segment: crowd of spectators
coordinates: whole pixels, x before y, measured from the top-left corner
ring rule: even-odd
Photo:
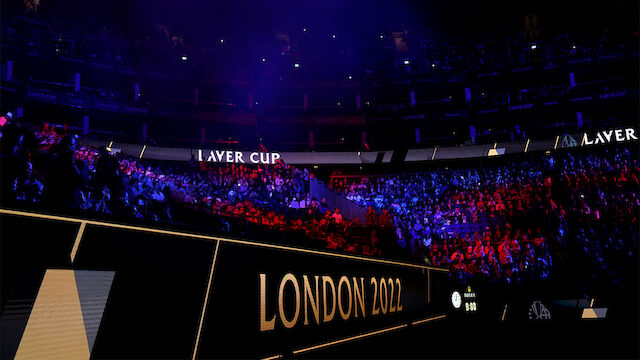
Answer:
[[[96,213],[124,215],[156,222],[173,222],[175,215],[185,208],[225,219],[237,219],[285,232],[302,232],[308,238],[317,240],[327,248],[369,255],[380,255],[380,234],[390,234],[391,223],[387,223],[387,228],[378,224],[361,224],[359,219],[344,219],[338,208],[330,209],[325,199],[316,199],[309,194],[309,180],[314,174],[283,163],[250,167],[234,164],[214,165],[204,162],[198,163],[194,158],[186,165],[155,164],[118,153],[113,149],[97,148],[79,143],[76,136],[66,134],[66,130],[45,124],[42,130],[35,131],[12,121],[2,128],[3,201],[16,201],[58,208],[73,208]],[[231,221],[225,221],[227,231],[233,231]]]
[[[334,177],[332,185],[354,202],[372,209],[387,209],[402,219],[407,234],[424,248],[425,256],[435,265],[448,266],[457,277],[479,276],[509,280],[526,277],[545,278],[549,276],[555,257],[569,253],[587,269],[593,269],[593,277],[605,275],[618,280],[627,264],[636,256],[638,247],[638,219],[640,211],[639,182],[640,163],[636,152],[627,147],[588,152],[567,152],[515,161],[495,167],[407,174],[354,177]]]
[[[338,209],[330,209],[325,200],[312,197],[309,190],[312,173],[283,163],[267,166],[214,165],[193,160],[182,164],[159,164],[127,156],[112,149],[82,145],[64,129],[46,125],[37,131],[14,120],[1,127],[2,201],[6,204],[18,203],[57,208],[73,208],[96,213],[124,215],[156,222],[190,221],[182,215],[183,208],[224,220],[229,232],[234,219],[279,232],[293,232],[318,241],[323,247],[370,255],[381,255],[390,240],[397,245],[399,240],[407,239],[421,249],[423,255],[433,265],[449,267],[454,278],[482,277],[510,282],[527,278],[543,279],[551,276],[554,263],[570,254],[572,260],[585,266],[585,274],[592,277],[608,277],[618,281],[629,261],[638,253],[638,235],[640,163],[636,152],[628,147],[606,147],[583,152],[568,151],[507,161],[501,165],[394,175],[335,177],[331,186],[356,203],[367,208],[364,218],[345,219]]]

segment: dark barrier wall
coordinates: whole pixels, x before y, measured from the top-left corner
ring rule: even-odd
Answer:
[[[444,319],[448,309],[447,270],[414,264],[234,239],[0,209],[2,244],[2,300],[2,358],[110,358],[255,358],[299,356],[327,346]],[[9,311],[17,301],[22,301],[24,310],[19,314]]]

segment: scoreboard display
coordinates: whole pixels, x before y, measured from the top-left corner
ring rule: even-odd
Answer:
[[[451,291],[450,295],[450,299],[449,305],[452,313],[457,314],[463,313],[464,314],[475,314],[478,310],[478,306],[477,295],[475,291],[470,284],[465,287],[454,287]]]

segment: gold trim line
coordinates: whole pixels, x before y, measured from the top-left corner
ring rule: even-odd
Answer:
[[[446,314],[441,314],[443,315],[440,315],[424,319],[415,321],[412,322],[411,325],[417,325],[428,322],[446,318]]]
[[[12,210],[4,209],[0,209],[0,214],[30,217],[78,223],[85,222],[85,224],[130,230],[147,232],[159,234],[177,236],[190,238],[210,240],[263,247],[312,254],[334,257],[344,258],[377,263],[423,269],[428,269],[443,272],[450,272],[445,268],[433,267],[421,265],[406,263],[390,260],[368,258],[346,254],[332,253],[323,251],[297,248],[279,245],[226,238],[174,231],[157,229],[112,223],[90,220],[73,218]]]
[[[76,255],[86,226],[86,222],[81,222],[80,225],[79,229],[74,242],[70,256],[71,263],[73,263],[75,260]]]
[[[203,306],[199,323],[193,354],[192,360],[195,360],[199,346],[199,342],[201,334],[202,327],[205,315],[212,282],[214,271],[215,266],[220,245],[220,241],[217,241],[213,257],[206,291],[203,303]]]
[[[264,358],[261,360],[270,360],[279,359],[283,357],[283,355],[279,354],[277,355],[276,355]]]
[[[363,334],[345,338],[326,343],[300,349],[293,351],[293,355],[295,355],[322,348],[342,343],[359,339],[371,336],[388,332],[399,329],[405,328],[409,325],[405,324],[400,325],[375,331]]]

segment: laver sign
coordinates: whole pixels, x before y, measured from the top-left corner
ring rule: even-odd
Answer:
[[[619,129],[605,130],[599,131],[593,134],[584,133],[583,137],[583,141],[584,145],[594,145],[601,144],[616,143],[627,142],[633,140],[638,140],[635,128],[625,128],[623,129]]]
[[[274,165],[281,157],[280,153],[257,152],[248,152],[224,150],[205,150],[199,149],[197,158],[200,162],[204,161],[208,162],[229,163],[234,163],[243,164],[247,163],[254,164],[267,164]]]

